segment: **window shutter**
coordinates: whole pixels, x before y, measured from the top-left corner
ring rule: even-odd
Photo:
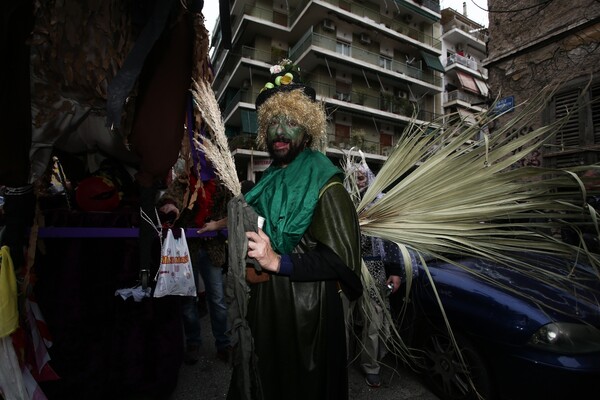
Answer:
[[[596,85],[591,88],[590,97],[591,102],[590,106],[591,112],[591,116],[593,127],[594,144],[600,144],[600,85]]]
[[[560,93],[555,96],[555,119],[559,120],[566,117],[569,112],[571,112],[566,122],[557,133],[556,138],[556,145],[561,146],[563,150],[568,150],[572,147],[578,147],[580,144],[579,118],[579,112],[572,111],[577,107],[577,99],[579,94],[579,90],[571,90],[571,91]]]

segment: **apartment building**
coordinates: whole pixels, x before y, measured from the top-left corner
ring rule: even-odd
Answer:
[[[530,165],[540,165],[559,168],[600,162],[600,78],[600,2],[593,0],[561,1],[555,0],[550,1],[524,0],[517,2],[510,0],[488,0],[490,39],[488,43],[488,59],[484,62],[489,71],[489,82],[491,91],[502,100],[500,107],[504,115],[496,122],[500,124],[513,115],[511,108],[533,97],[547,87],[558,87],[556,94],[547,99],[547,105],[539,114],[533,124],[521,129],[530,130],[559,120],[569,112],[577,109],[554,137],[529,158]]]
[[[268,78],[270,67],[282,58],[289,58],[302,68],[304,80],[316,89],[317,99],[325,103],[329,117],[327,155],[333,159],[340,159],[344,151],[353,147],[360,148],[375,167],[385,160],[397,137],[413,117],[422,124],[437,120],[443,111],[442,100],[444,67],[440,61],[442,50],[439,0],[291,0],[285,1],[257,0],[253,1],[234,1],[230,2],[232,37],[231,49],[225,49],[216,29],[212,42],[212,59],[215,72],[214,90],[218,99],[240,178],[256,179],[269,163],[268,154],[254,150],[254,139],[257,128],[254,100]]]
[[[468,18],[466,1],[461,12],[450,8],[441,10],[442,40],[442,54],[441,59],[445,69],[445,73],[443,77],[443,100],[444,113],[463,120],[468,124],[476,123],[473,115],[486,110],[491,101],[487,83],[488,73],[487,69],[483,67],[482,62],[486,57],[486,43],[489,38],[487,28]]]

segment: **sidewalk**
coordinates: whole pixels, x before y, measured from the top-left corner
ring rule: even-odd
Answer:
[[[194,366],[182,365],[180,371],[178,385],[170,400],[222,400],[226,398],[231,372],[229,365],[217,359],[210,327],[210,320],[208,315],[202,318],[202,325],[203,345],[201,349],[201,360]],[[349,400],[438,400],[438,398],[422,385],[411,371],[398,367],[394,370],[389,367],[382,368],[382,386],[374,390],[366,385],[364,378],[354,363],[349,369]]]

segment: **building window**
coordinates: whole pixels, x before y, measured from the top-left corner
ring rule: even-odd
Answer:
[[[350,126],[339,124],[335,124],[335,143],[338,147],[343,149],[351,147],[350,142]]]
[[[241,113],[242,125],[242,129],[244,133],[256,134],[258,131],[257,115],[255,111],[242,110]]]
[[[351,56],[351,45],[347,43],[338,41],[337,43],[336,41],[336,52],[346,56]]]
[[[379,137],[380,144],[381,154],[385,156],[389,156],[391,152],[393,144],[393,136],[389,134],[381,133],[380,134],[380,139]]]
[[[600,162],[597,150],[600,145],[600,83],[595,83],[583,94],[580,88],[573,88],[562,91],[556,94],[550,103],[548,113],[551,122],[557,121],[571,113],[569,117],[556,133],[550,150],[544,153],[544,164],[550,167],[564,168],[573,166]]]
[[[380,67],[388,70],[392,70],[392,59],[388,57],[382,56],[380,54],[379,61],[379,65]]]

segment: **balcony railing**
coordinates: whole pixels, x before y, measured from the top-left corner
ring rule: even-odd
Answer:
[[[323,84],[313,84],[309,83],[315,90],[319,97],[324,98],[336,99],[350,103],[375,109],[410,118],[414,115],[417,120],[428,122],[432,122],[439,121],[442,115],[419,109],[414,107],[414,104],[406,99],[393,98],[392,96],[382,95],[377,96],[358,91],[352,91],[349,93],[338,92],[334,86]],[[238,103],[243,102],[253,104],[260,91],[240,90],[229,100],[222,115],[228,115]]]
[[[448,32],[453,29],[458,29],[466,33],[466,34],[475,38],[478,40],[485,42],[487,38],[487,36],[483,29],[479,28],[475,28],[471,26],[465,24],[456,18],[454,18],[442,26],[444,33]]]
[[[416,110],[416,118],[421,121],[432,122],[439,119],[441,115],[423,110],[415,109],[414,104],[408,100],[386,94],[371,94],[360,91],[341,92],[337,90],[335,86],[319,83],[315,83],[313,86],[320,97],[325,98],[330,98],[387,112],[406,117],[411,118]]]
[[[453,54],[447,58],[446,66],[450,66],[454,64],[459,64],[465,66],[470,69],[476,71],[480,72],[482,77],[486,79],[488,75],[488,72],[486,68],[480,66],[480,63],[479,63],[473,59],[457,54]]]
[[[418,30],[403,22],[382,15],[376,11],[356,2],[340,0],[322,0],[325,2],[342,9],[350,12],[360,18],[366,19],[368,21],[377,24],[383,24],[388,28],[434,48],[441,49],[441,40]],[[312,0],[306,0],[299,3],[295,9],[290,11],[289,20],[290,25],[297,19],[305,8]],[[422,5],[439,13],[440,11],[439,3],[431,0],[427,1]],[[434,7],[437,5],[437,11]],[[430,8],[427,4],[431,5]]]
[[[382,155],[388,156],[392,146],[382,146],[378,141],[355,137],[351,135],[350,137],[344,136],[336,136],[332,134],[328,134],[328,147],[344,150],[348,150],[352,148],[355,150],[361,150],[366,153]]]
[[[334,38],[315,33],[312,33],[304,37],[290,52],[290,58],[295,59],[307,49],[311,46],[319,47],[326,50],[339,53],[337,46],[338,41]],[[436,76],[430,71],[426,71],[403,62],[391,59],[391,63],[386,63],[386,68],[394,72],[399,73],[436,86],[441,86],[442,81],[440,77]],[[380,67],[381,54],[377,53],[373,53],[352,45],[347,44],[350,49],[350,57],[355,60],[364,62],[376,67]]]
[[[427,8],[437,13],[439,13],[441,12],[441,8],[439,2],[439,0],[422,0],[422,5]]]
[[[386,17],[375,11],[357,3],[340,0],[322,0],[328,3],[351,12],[359,18],[363,18],[377,24],[383,24],[388,28],[405,35],[413,39],[437,49],[441,49],[441,40],[416,29],[405,23],[392,18]],[[296,8],[291,9],[288,16],[276,12],[272,9],[263,8],[252,4],[246,4],[243,8],[243,14],[255,17],[273,23],[288,27],[292,25],[300,15],[302,11],[312,0],[306,0],[299,3]],[[439,4],[431,0],[425,0],[422,5],[439,13]],[[239,28],[244,18],[239,18],[233,29],[235,32]]]
[[[457,90],[455,90],[444,94],[444,103],[455,101],[461,101],[467,103],[472,106],[482,103],[482,99],[476,96]]]

